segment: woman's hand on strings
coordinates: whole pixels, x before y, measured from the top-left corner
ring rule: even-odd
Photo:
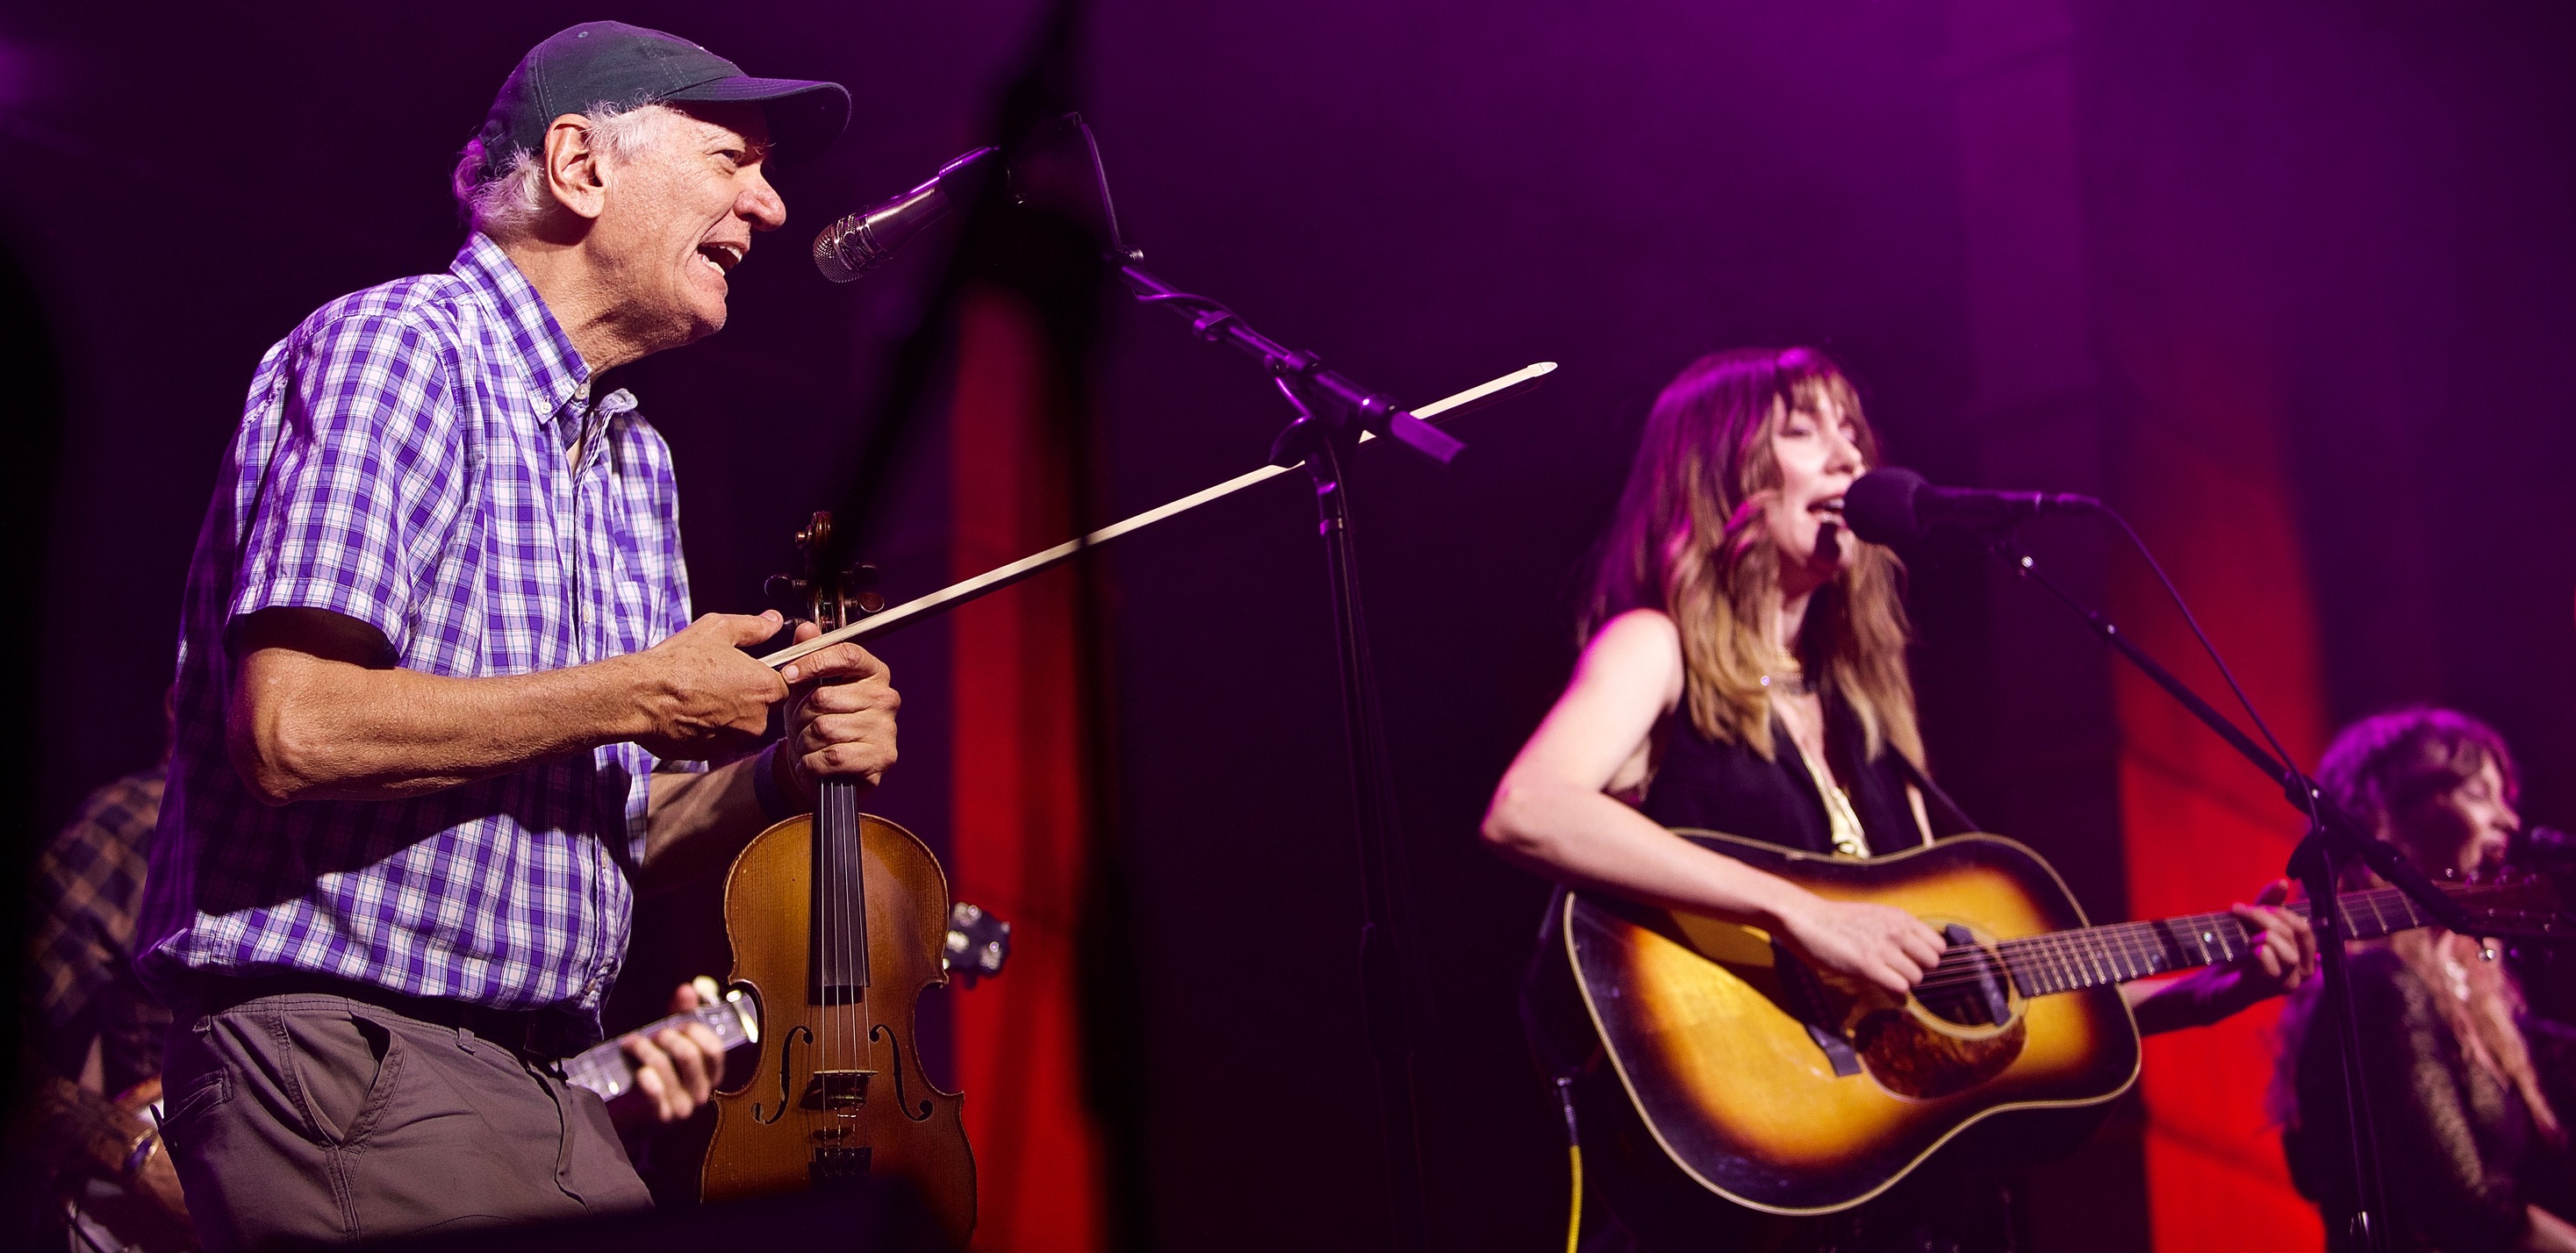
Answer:
[[[1780,937],[1795,954],[1816,966],[1902,996],[1940,962],[1947,945],[1939,932],[1906,911],[1885,905],[1833,901],[1810,895],[1805,903],[1781,912]]]
[[[2232,1014],[2263,1000],[2295,990],[2316,969],[2318,944],[2308,920],[2282,907],[2291,886],[2286,878],[2267,885],[2252,905],[2238,903],[2231,910],[2244,924],[2253,948],[2217,971],[2208,995],[2212,1021]]]

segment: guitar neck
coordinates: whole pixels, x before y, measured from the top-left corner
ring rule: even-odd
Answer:
[[[635,1085],[634,1071],[618,1040],[609,1040],[563,1062],[565,1081],[596,1093],[605,1100],[617,1097]],[[753,1041],[740,1010],[733,1003],[718,1001],[658,1021],[642,1029],[646,1036],[693,1022],[702,1023],[712,1029],[727,1051]]]
[[[2251,951],[2260,941],[2244,921],[2230,912],[2191,915],[2152,921],[2112,924],[2006,940],[1997,946],[2019,991],[2026,997],[2087,989],[2230,961]],[[2385,888],[2339,894],[2336,901],[2345,936],[2365,940],[2436,923],[2436,918],[2400,890]],[[2286,907],[2303,917],[2312,917],[2312,901],[2301,901]]]

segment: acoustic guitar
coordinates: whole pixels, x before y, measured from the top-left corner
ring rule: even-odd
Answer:
[[[1853,859],[1811,854],[1712,832],[1683,830],[1680,835],[1831,899],[1897,906],[1943,930],[1950,947],[1907,998],[1806,966],[1759,928],[1575,892],[1564,898],[1563,946],[1595,1028],[1634,1109],[1670,1161],[1708,1193],[1769,1214],[1808,1215],[1842,1210],[1877,1196],[1974,1123],[2016,1112],[2100,1105],[2121,1095],[2139,1074],[2140,1039],[2119,983],[2234,959],[2257,941],[2232,912],[2090,927],[2057,874],[2025,846],[2000,837],[1968,834],[1884,857]],[[2445,887],[2487,934],[2567,939],[2576,929],[2545,880]],[[2336,901],[2351,938],[2372,938],[2435,921],[2401,892],[2388,889],[2343,894]]]

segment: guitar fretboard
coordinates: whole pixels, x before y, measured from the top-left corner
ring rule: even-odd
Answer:
[[[2017,989],[2026,997],[2080,990],[2235,960],[2259,943],[2244,921],[2229,911],[2098,926],[2004,941],[1997,945]],[[2337,900],[2346,937],[2365,940],[2433,923],[2437,920],[2398,889],[2388,888],[2340,894]],[[2301,901],[2286,907],[2303,917],[2311,916],[2311,902]]]

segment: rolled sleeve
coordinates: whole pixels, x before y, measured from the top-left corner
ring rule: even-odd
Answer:
[[[322,324],[290,352],[281,382],[285,411],[261,482],[241,484],[248,523],[227,617],[232,624],[262,609],[288,607],[330,610],[373,626],[397,655],[405,646],[416,584],[456,512],[458,423],[451,383],[452,369],[436,339],[401,317],[353,316]]]

